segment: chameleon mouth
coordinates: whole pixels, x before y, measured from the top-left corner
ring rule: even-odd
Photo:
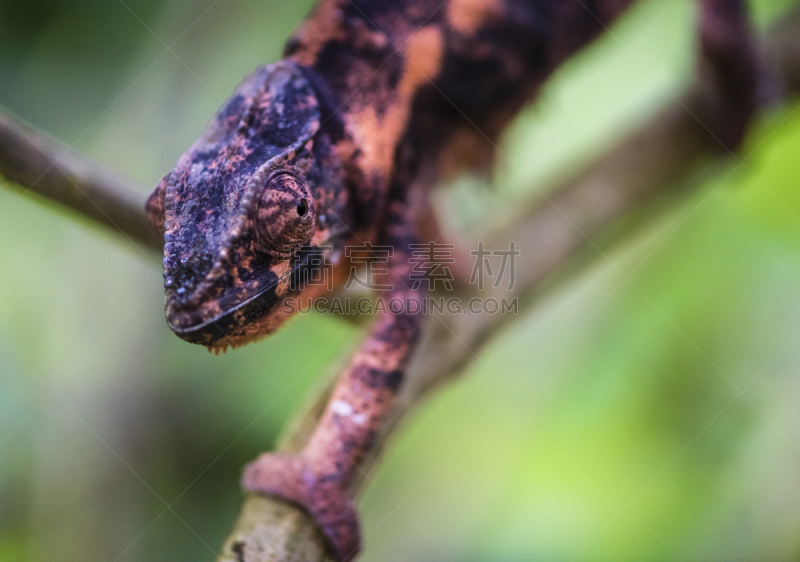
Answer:
[[[309,266],[312,256],[317,256],[321,252],[321,248],[307,247],[302,250],[297,263],[278,278],[273,271],[263,286],[245,298],[239,297],[233,290],[224,291],[222,295],[216,298],[208,298],[200,304],[192,306],[175,299],[167,298],[167,322],[173,332],[185,341],[214,348],[236,347],[253,339],[272,332],[286,319],[287,315],[279,306],[285,297],[297,292],[301,289],[300,276]]]
[[[193,311],[184,311],[168,312],[167,319],[171,330],[182,339],[188,342],[211,347],[235,345],[237,340],[248,327],[268,314],[279,300],[278,294],[279,282],[273,284],[232,307],[222,310],[218,304],[202,305]]]

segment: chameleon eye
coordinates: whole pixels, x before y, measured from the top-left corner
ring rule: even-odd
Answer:
[[[307,214],[308,210],[308,204],[307,200],[305,198],[301,199],[297,206],[297,213],[300,217],[304,217]]]
[[[287,172],[281,172],[271,177],[267,182],[258,202],[256,221],[256,227],[261,243],[266,251],[274,255],[289,255],[308,242],[313,234],[315,223],[315,208],[313,198],[307,185],[297,177]]]

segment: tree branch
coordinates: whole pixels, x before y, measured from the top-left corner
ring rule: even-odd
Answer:
[[[727,159],[719,144],[693,116],[703,114],[703,88],[699,84],[679,101],[667,107],[638,130],[618,143],[575,177],[548,191],[552,194],[533,206],[511,225],[492,233],[491,238],[506,244],[512,239],[520,247],[535,247],[538,251],[518,256],[516,266],[516,290],[496,291],[488,297],[520,298],[520,311],[531,306],[546,284],[581,252],[595,243],[591,240],[662,195],[673,192],[706,165]],[[398,399],[387,428],[378,440],[383,448],[401,420],[433,390],[462,372],[500,330],[508,327],[510,316],[490,315],[446,315],[430,317],[422,341],[408,370],[407,383]],[[323,538],[303,511],[276,498],[247,495],[239,518],[220,555],[219,562],[320,562],[328,559]],[[800,92],[800,10],[795,10],[772,30],[765,49],[767,67],[774,70],[786,93]],[[330,384],[290,426],[278,448],[284,451],[299,451],[310,435],[330,392]],[[365,475],[356,485],[356,495],[362,492],[368,480]],[[367,471],[376,464],[377,454],[365,466]]]
[[[147,247],[162,251],[163,239],[149,226],[144,211],[145,196],[143,191],[121,176],[106,169],[77,152],[69,149],[24,125],[17,119],[12,119],[6,110],[0,109],[0,176],[24,189],[23,193],[34,193],[69,208],[83,216]]]

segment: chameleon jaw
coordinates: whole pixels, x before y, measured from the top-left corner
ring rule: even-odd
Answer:
[[[190,311],[184,311],[167,308],[167,321],[172,331],[185,341],[205,346],[211,350],[224,351],[229,347],[238,347],[272,332],[282,323],[284,315],[279,307],[281,297],[286,291],[287,282],[273,284],[235,306],[225,310],[220,309],[219,300],[213,300]]]
[[[287,297],[298,294],[301,289],[306,294],[314,295],[328,289],[324,287],[298,287],[299,282],[291,283],[293,275],[299,274],[303,268],[309,267],[309,256],[318,254],[319,248],[310,245],[310,249],[298,263],[281,271],[274,271],[271,281],[258,291],[241,301],[225,307],[225,298],[208,296],[200,304],[192,305],[167,300],[167,322],[173,332],[185,341],[205,346],[213,353],[226,352],[229,347],[236,348],[257,340],[277,330],[292,313],[281,305]],[[328,235],[323,242],[333,244],[337,239],[335,235]],[[330,258],[333,263],[338,262],[334,258]]]

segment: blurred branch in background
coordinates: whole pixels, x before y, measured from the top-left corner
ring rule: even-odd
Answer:
[[[516,270],[517,280],[515,289],[486,296],[521,299],[521,307],[530,306],[547,281],[580,251],[593,244],[592,238],[628,216],[635,208],[673,189],[675,184],[691,177],[703,166],[726,157],[717,143],[692,115],[702,114],[702,88],[698,87],[665,109],[570,180],[543,192],[548,194],[515,221],[491,234],[494,239],[535,246],[538,252],[519,257]],[[127,181],[34,132],[0,112],[0,173],[6,180],[63,205],[92,220],[156,249],[162,242],[149,229],[143,210],[144,195]],[[507,315],[450,315],[432,317],[387,431],[379,439],[384,446],[399,421],[436,387],[460,373],[501,328],[508,327]],[[280,560],[324,560],[326,545],[305,513],[274,498],[247,496],[237,525],[226,543],[220,559],[226,562]],[[765,46],[765,62],[787,94],[800,90],[800,11],[793,12],[772,30]],[[293,423],[281,445],[282,451],[297,450],[303,446],[327,397],[325,391],[315,398],[311,407]],[[362,492],[368,479],[363,477],[356,485],[355,495]]]
[[[55,202],[144,246],[161,251],[164,240],[151,229],[144,213],[145,192],[120,175],[104,168],[76,151],[72,150],[34,130],[17,119],[10,116],[7,110],[0,108],[0,176],[23,189],[23,194],[33,193]]]

